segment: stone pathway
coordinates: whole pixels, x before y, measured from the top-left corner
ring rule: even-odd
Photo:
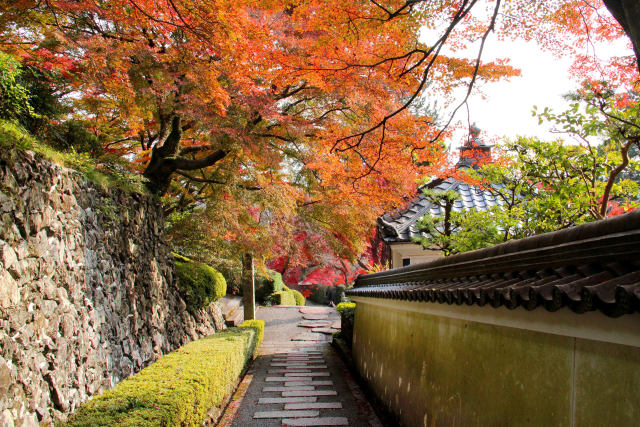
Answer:
[[[219,425],[237,427],[260,426],[381,426],[371,407],[339,357],[330,345],[331,335],[339,325],[339,316],[334,309],[319,307],[271,307],[259,309],[256,317],[265,320],[265,337],[257,358],[240,386]]]

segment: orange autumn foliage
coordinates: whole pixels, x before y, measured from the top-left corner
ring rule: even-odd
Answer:
[[[590,12],[574,0],[560,0],[551,7],[544,1],[483,2],[464,0],[418,1],[254,0],[50,0],[44,3],[25,0],[8,3],[0,20],[0,46],[26,63],[44,66],[59,62],[73,91],[68,101],[74,104],[74,114],[86,117],[109,151],[131,161],[131,167],[148,178],[152,192],[166,196],[169,212],[196,207],[201,239],[235,242],[239,247],[269,256],[286,249],[277,240],[293,241],[302,229],[326,239],[324,247],[339,253],[355,253],[364,246],[370,225],[381,212],[402,203],[402,196],[414,192],[417,179],[449,169],[440,143],[449,135],[426,114],[407,108],[411,101],[425,91],[444,94],[458,86],[500,79],[518,74],[505,60],[485,63],[455,56],[455,50],[478,42],[491,28],[500,34],[535,38],[550,48],[563,45],[546,28],[565,28],[581,40],[580,17]],[[598,27],[589,37],[619,37],[622,33],[610,19],[603,25],[590,13],[587,23]],[[439,31],[454,23],[450,31],[441,35],[442,44],[427,45],[419,36],[424,27]],[[490,17],[494,6],[502,7],[501,21],[492,22]],[[628,69],[611,63],[623,79]],[[440,52],[443,45],[451,47],[451,52]]]

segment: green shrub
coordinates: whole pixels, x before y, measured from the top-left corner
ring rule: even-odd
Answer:
[[[219,407],[225,402],[225,397],[232,393],[247,363],[257,347],[259,337],[254,326],[246,328],[230,328],[205,338],[192,342],[165,356],[153,364],[121,382],[113,389],[84,404],[69,418],[67,425],[74,426],[192,426],[201,425],[209,409]]]
[[[180,256],[176,256],[175,266],[178,279],[179,290],[189,310],[194,311],[207,307],[211,303],[225,296],[226,294],[226,282],[223,275],[204,263],[193,262],[187,258]]]
[[[296,290],[291,290],[292,294],[293,293],[295,301],[295,305],[300,306],[304,306],[306,305],[306,301],[302,293]]]
[[[345,310],[351,309],[355,309],[355,306],[356,304],[352,302],[341,302],[343,303],[339,303],[336,307],[336,310],[342,315]]]
[[[34,112],[30,102],[31,97],[27,89],[20,83],[19,78],[22,72],[19,62],[10,55],[0,52],[0,119],[16,120],[23,117],[28,117],[33,116]]]
[[[354,317],[356,304],[351,302],[344,302],[336,305],[336,310],[340,313],[341,317],[341,330],[340,335],[344,340],[350,348],[352,345],[353,337],[354,321]]]
[[[270,300],[273,305],[296,305],[295,297],[292,291],[286,291],[281,291],[275,292],[270,296]]]
[[[267,301],[273,293],[285,290],[286,286],[285,286],[280,273],[272,270],[267,270],[266,275],[259,275],[255,280],[255,298],[259,301]]]
[[[257,353],[259,347],[264,337],[265,324],[266,323],[262,320],[253,319],[255,320],[246,320],[239,325],[239,327],[252,328],[256,331],[257,339],[254,351],[254,358]]]

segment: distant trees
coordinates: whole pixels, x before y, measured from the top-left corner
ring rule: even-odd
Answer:
[[[425,247],[441,249],[447,255],[488,246],[514,239],[565,228],[617,214],[637,207],[640,203],[640,182],[634,178],[640,168],[640,159],[629,154],[640,147],[640,117],[634,94],[616,94],[604,83],[586,84],[579,92],[568,96],[573,102],[568,110],[558,113],[546,109],[538,115],[541,121],[550,121],[556,126],[556,130],[574,139],[571,143],[559,140],[549,142],[522,137],[501,145],[502,155],[494,162],[483,165],[476,170],[468,169],[468,179],[496,199],[497,205],[485,211],[466,210],[454,211],[455,194],[427,192],[428,197],[446,213],[440,217],[425,217],[417,225],[426,236],[417,240]]]

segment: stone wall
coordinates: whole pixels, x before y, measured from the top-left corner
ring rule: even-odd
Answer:
[[[36,425],[62,419],[90,397],[112,387],[119,381],[146,366],[164,354],[191,340],[213,333],[224,325],[217,303],[194,315],[190,315],[178,293],[173,272],[173,258],[163,236],[163,218],[161,209],[154,199],[113,189],[104,189],[86,179],[80,174],[47,161],[30,152],[0,153],[0,425]]]

